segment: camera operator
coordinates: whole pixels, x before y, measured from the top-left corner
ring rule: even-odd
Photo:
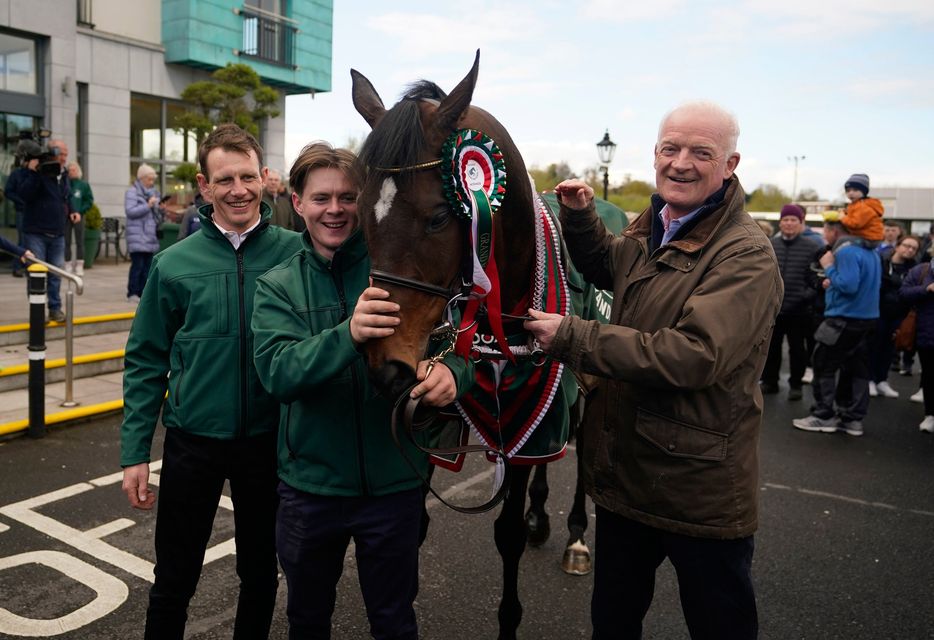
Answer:
[[[70,204],[70,184],[64,165],[68,155],[67,145],[62,140],[49,140],[48,150],[44,150],[33,140],[23,140],[20,144],[27,172],[21,174],[20,179],[14,190],[14,203],[19,199],[23,205],[23,245],[38,258],[60,268],[64,268],[64,239],[65,219],[73,214]],[[60,293],[60,278],[49,272],[48,277],[48,298],[49,320],[56,322],[65,322]]]

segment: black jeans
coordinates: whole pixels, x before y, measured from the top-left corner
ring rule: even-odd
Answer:
[[[667,556],[676,570],[682,608],[691,637],[695,640],[753,640],[758,634],[757,610],[751,572],[754,543],[753,537],[728,540],[699,538],[667,532],[643,525],[596,505],[596,544],[597,554],[591,610],[594,640],[639,640],[642,636],[642,621],[653,599],[656,569]]]
[[[150,592],[145,638],[155,640],[183,638],[189,602],[197,586],[216,511],[225,480],[229,480],[234,512],[236,556],[236,570],[241,582],[233,638],[242,640],[267,638],[270,627],[278,585],[275,545],[275,516],[277,507],[276,434],[232,440],[222,440],[191,435],[170,427],[166,432],[160,481],[155,539],[156,558],[155,581]]]
[[[149,272],[153,257],[153,253],[141,252],[130,252],[131,263],[128,278],[127,296],[141,296],[148,277]]]
[[[843,323],[843,327],[834,345],[828,345],[818,341],[813,357],[814,377],[812,384],[814,403],[811,408],[811,414],[823,419],[830,419],[836,414],[844,421],[862,420],[868,411],[869,397],[868,393],[870,349],[871,339],[877,323],[877,319],[865,320],[836,318]]]
[[[789,352],[789,387],[794,388],[801,388],[802,384],[801,379],[806,369],[808,356],[806,344],[807,334],[812,331],[812,320],[810,315],[799,315],[779,314],[776,319],[776,323],[772,336],[767,357],[762,376],[762,382],[777,386],[782,357],[783,338],[787,337]]]
[[[337,583],[342,573],[345,554],[350,540],[354,539],[358,575],[372,635],[376,639],[417,640],[417,625],[413,605],[418,589],[418,551],[423,502],[423,491],[418,488],[384,496],[353,497],[323,496],[303,492],[280,482],[280,502],[277,520],[277,546],[280,562],[287,579],[288,589],[287,611],[291,640],[313,640],[331,638],[331,619],[335,604]]]

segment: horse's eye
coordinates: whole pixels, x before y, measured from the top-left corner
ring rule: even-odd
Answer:
[[[429,222],[427,231],[430,233],[438,232],[445,228],[451,219],[449,210],[445,209],[437,212],[433,215]]]

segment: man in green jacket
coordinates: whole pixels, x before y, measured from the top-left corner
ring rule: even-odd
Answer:
[[[390,431],[391,400],[377,395],[370,383],[359,346],[365,341],[390,335],[399,323],[398,308],[386,291],[368,286],[370,263],[356,209],[357,183],[353,153],[316,142],[303,150],[290,172],[294,206],[306,223],[302,251],[258,279],[253,322],[256,367],[263,384],[282,405],[278,440],[280,501],[277,519],[277,551],[288,585],[288,614],[291,638],[327,638],[330,630],[336,588],[350,539],[355,541],[359,578],[373,638],[418,638],[413,603],[418,588],[418,550],[423,498],[419,478],[393,444]],[[444,406],[473,384],[471,365],[451,355],[427,374],[424,361],[418,368],[419,383],[410,394],[431,406]],[[406,456],[426,473],[428,459],[410,446]]]
[[[128,338],[124,379],[124,420],[121,431],[121,465],[124,469],[123,489],[133,507],[148,510],[155,504],[155,493],[148,487],[151,443],[160,411],[166,431],[160,478],[160,496],[155,535],[156,564],[146,623],[146,638],[183,638],[189,600],[195,592],[221,492],[228,479],[235,516],[236,568],[241,582],[234,638],[267,638],[278,586],[275,550],[277,402],[264,391],[253,366],[250,324],[256,278],[300,249],[300,234],[269,225],[270,210],[261,201],[265,171],[262,167],[262,150],[253,137],[235,125],[220,125],[205,140],[199,150],[199,188],[208,204],[201,209],[202,230],[156,256]]]

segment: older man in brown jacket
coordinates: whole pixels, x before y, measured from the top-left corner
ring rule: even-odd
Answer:
[[[594,211],[592,188],[575,179],[557,185],[563,231],[573,262],[591,284],[614,292],[611,325],[530,311],[536,320],[525,323],[548,352],[578,371],[600,377],[582,439],[584,482],[597,507],[596,542],[598,557],[592,606],[594,638],[638,638],[653,595],[656,568],[668,556],[677,571],[683,610],[692,638],[755,639],[758,627],[751,573],[753,534],[757,526],[758,462],[757,448],[763,400],[758,383],[784,290],[771,243],[744,209],[744,192],[736,177],[738,124],[728,112],[710,103],[687,103],[663,118],[655,150],[657,190],[650,207],[619,236],[609,235]]]

